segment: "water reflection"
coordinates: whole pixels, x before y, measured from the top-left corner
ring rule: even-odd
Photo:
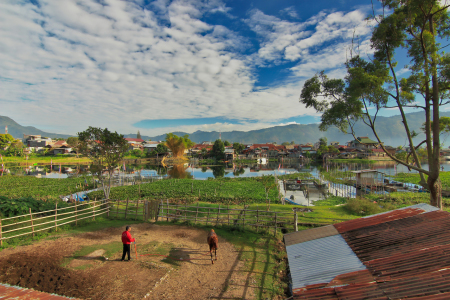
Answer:
[[[286,162],[270,162],[266,165],[250,164],[244,164],[240,165],[236,164],[205,166],[197,166],[188,164],[164,167],[158,165],[142,164],[129,164],[118,167],[115,172],[115,176],[134,176],[144,178],[164,176],[169,176],[175,178],[187,178],[200,179],[230,177],[254,177],[266,175],[280,175],[298,172],[309,172],[316,176],[321,172],[346,171],[352,171],[366,169],[374,169],[385,174],[387,176],[392,176],[400,172],[413,173],[417,171],[409,170],[403,166],[392,162],[362,163],[358,163],[330,162],[325,164],[307,165],[302,165],[298,162],[284,163]],[[86,164],[74,165],[56,165],[11,166],[6,166],[3,170],[3,175],[15,175],[34,176],[52,178],[64,178],[70,176],[76,176],[94,174],[98,172],[95,166]],[[446,162],[440,165],[443,166],[445,171],[450,171],[450,163]],[[428,168],[428,164],[423,164],[423,168]]]
[[[171,178],[182,179],[192,179],[193,177],[191,173],[187,171],[188,167],[183,164],[178,164],[180,165],[174,165],[168,169],[167,173],[169,174]]]

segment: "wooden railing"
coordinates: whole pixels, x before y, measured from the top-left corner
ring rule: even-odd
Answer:
[[[58,208],[56,203],[55,205],[55,209],[51,210],[36,212],[32,212],[30,207],[28,214],[21,215],[7,218],[0,219],[0,246],[4,245],[2,241],[27,235],[31,235],[35,236],[35,233],[52,229],[58,230],[58,227],[68,224],[73,223],[77,224],[80,220],[91,218],[95,221],[95,217],[106,213],[109,214],[109,202],[105,200],[98,200],[100,201],[76,202],[67,207],[61,208]]]

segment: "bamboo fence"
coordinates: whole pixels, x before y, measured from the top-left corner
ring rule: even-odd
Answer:
[[[34,238],[35,233],[52,229],[58,230],[58,227],[68,224],[73,223],[77,225],[79,220],[91,218],[95,221],[95,217],[107,213],[109,216],[109,202],[105,200],[98,200],[100,201],[76,202],[70,206],[59,209],[55,203],[55,209],[33,213],[30,208],[28,214],[12,217],[0,219],[0,246],[3,246],[3,240],[14,238],[31,234]]]

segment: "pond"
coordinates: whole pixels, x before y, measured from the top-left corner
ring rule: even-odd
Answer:
[[[197,166],[188,164],[173,166],[167,168],[156,165],[141,165],[129,164],[121,167],[115,172],[115,177],[132,177],[147,178],[156,177],[189,178],[203,180],[210,178],[227,177],[231,178],[244,177],[256,177],[266,175],[278,175],[289,174],[299,172],[309,172],[318,177],[320,172],[336,170],[343,171],[352,171],[366,169],[374,169],[385,174],[385,176],[392,176],[401,172],[405,172],[418,173],[413,170],[409,170],[404,166],[398,165],[393,162],[361,163],[329,162],[325,164],[314,164],[305,166],[297,162],[290,163],[276,162],[270,162],[264,165],[254,164],[245,164],[239,165],[235,164],[208,166]],[[45,178],[66,178],[69,176],[73,176],[89,174],[89,165],[35,165],[26,167],[24,166],[7,166],[3,171],[0,169],[1,177],[5,174],[29,176],[35,176]],[[445,162],[440,165],[446,171],[450,171],[450,162]],[[428,164],[423,164],[423,168],[428,168]]]

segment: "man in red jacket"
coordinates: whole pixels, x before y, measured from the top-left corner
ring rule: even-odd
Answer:
[[[130,244],[135,241],[134,237],[133,239],[130,233],[131,229],[131,226],[126,226],[126,231],[122,232],[123,253],[121,261],[124,261],[126,253],[127,255],[128,253],[128,261],[130,261],[131,260],[130,255],[131,250],[130,248]]]

